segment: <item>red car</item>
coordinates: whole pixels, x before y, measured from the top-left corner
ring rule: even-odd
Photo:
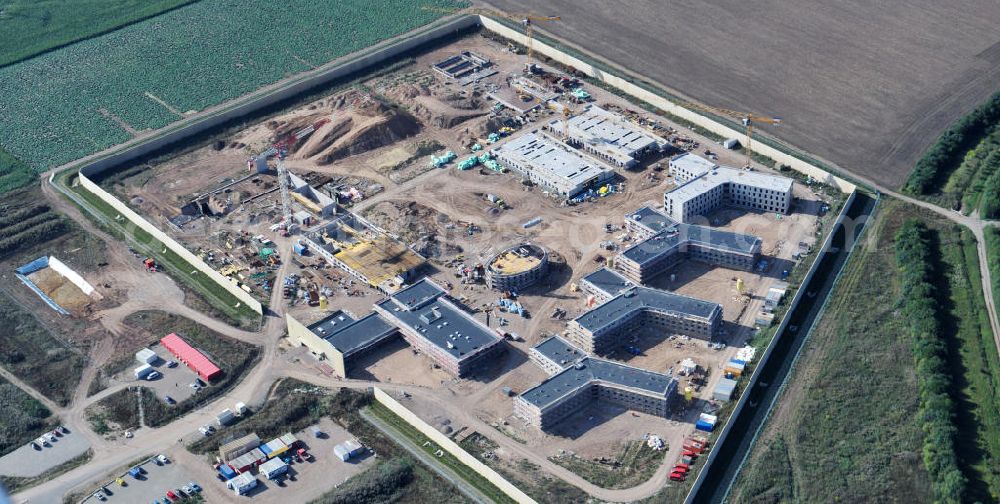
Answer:
[[[690,450],[685,449],[682,454],[684,456],[693,458],[697,457],[698,453],[695,452]]]
[[[669,479],[673,481],[683,482],[686,478],[686,475],[682,473],[674,472],[670,474]]]
[[[179,496],[174,492],[170,490],[166,492],[166,496],[171,502],[175,502],[179,500],[180,500]]]
[[[680,465],[676,466],[672,469],[672,472],[677,473],[683,473],[685,474],[689,472],[689,468]]]
[[[690,466],[688,463],[680,462],[675,465],[675,470],[678,469],[682,469],[686,471],[690,470]]]

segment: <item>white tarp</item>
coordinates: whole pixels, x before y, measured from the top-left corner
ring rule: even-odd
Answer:
[[[88,296],[94,292],[94,287],[85,280],[77,273],[63,263],[54,256],[49,256],[49,267],[55,271],[75,285]]]

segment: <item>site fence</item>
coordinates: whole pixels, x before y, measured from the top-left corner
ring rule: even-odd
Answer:
[[[612,75],[590,63],[567,53],[535,38],[532,43],[534,52],[545,55],[553,60],[582,72],[653,106],[688,121],[725,138],[736,138],[743,146],[750,145],[753,152],[772,159],[776,162],[838,189],[845,194],[855,190],[856,185],[816,166],[775,148],[760,141],[749,142],[745,132],[738,131],[677,104],[660,95],[636,85],[621,77]],[[528,45],[526,36],[502,23],[481,15],[479,19],[485,29],[523,45]]]
[[[766,366],[775,348],[787,329],[791,316],[806,293],[806,289],[821,264],[823,255],[830,251],[836,229],[842,224],[858,193],[855,189],[849,196],[842,207],[840,214],[830,227],[822,246],[815,255],[813,262],[798,288],[775,333],[751,375],[738,402],[716,442],[716,448],[711,451],[707,460],[686,498],[684,503],[690,503],[699,490],[710,468],[719,452],[718,447],[725,443],[731,432],[734,419],[738,418],[749,401],[750,394],[748,392],[758,385],[759,378],[762,371]]]
[[[429,438],[443,449],[471,468],[515,501],[522,504],[537,504],[537,502],[523,492],[498,473],[470,454],[449,438],[422,420],[408,409],[379,388],[374,386],[374,396],[376,400]]]

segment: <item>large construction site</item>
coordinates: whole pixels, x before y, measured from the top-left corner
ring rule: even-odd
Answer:
[[[761,165],[690,128],[632,106],[627,100],[583,81],[568,70],[537,63],[525,72],[525,54],[492,37],[474,33],[419,55],[412,64],[279,114],[230,136],[110,183],[116,195],[262,301],[280,288],[287,313],[291,351],[325,375],[424,386],[547,457],[566,451],[588,458],[605,456],[614,443],[657,435],[675,460],[692,428],[721,411],[739,390],[741,371],[753,361],[753,352],[743,348],[756,332],[772,324],[795,268],[811,254],[834,203],[805,184]],[[460,423],[430,403],[412,399],[408,406],[433,425]],[[674,200],[691,207],[679,213],[668,208]],[[288,261],[290,273],[278,278],[280,266]]]

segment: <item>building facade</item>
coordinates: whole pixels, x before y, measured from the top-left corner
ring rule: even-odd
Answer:
[[[479,366],[489,362],[506,349],[495,332],[448,299],[445,290],[429,279],[424,279],[398,292],[374,306],[375,312],[397,327],[405,340],[416,350],[428,356],[440,367],[456,377],[466,377]]]
[[[672,175],[680,185],[664,194],[664,210],[668,216],[680,223],[688,223],[697,216],[701,216],[722,205],[730,205],[765,212],[787,214],[791,209],[793,179],[719,166],[694,154],[686,153],[672,158],[668,164]]]
[[[704,226],[680,223],[650,207],[643,207],[625,217],[625,228],[637,238],[638,242],[618,253],[615,262],[616,269],[630,281],[640,284],[646,283],[683,260],[688,259],[733,269],[750,270],[759,258],[763,240],[756,236],[726,231]]]
[[[589,354],[606,354],[621,346],[627,337],[644,328],[654,328],[663,332],[683,335],[702,340],[712,340],[722,322],[722,306],[716,303],[648,287],[633,287],[590,310],[568,323],[568,341]]]
[[[509,168],[520,173],[530,181],[558,195],[569,198],[589,189],[596,189],[613,178],[614,174],[609,167],[598,161],[587,157],[561,143],[538,130],[534,130],[523,134],[493,151],[499,161]]]
[[[591,357],[558,336],[554,336],[545,340],[531,350],[529,356],[551,376],[542,382],[515,397],[513,403],[513,413],[527,423],[544,431],[596,401],[602,401],[621,406],[627,409],[663,417],[667,417],[677,394],[677,380],[668,374],[657,373],[606,360]]]
[[[520,291],[536,283],[548,273],[548,252],[541,246],[529,244],[522,244],[503,251],[491,258],[485,272],[486,283],[490,288],[501,291]]]

